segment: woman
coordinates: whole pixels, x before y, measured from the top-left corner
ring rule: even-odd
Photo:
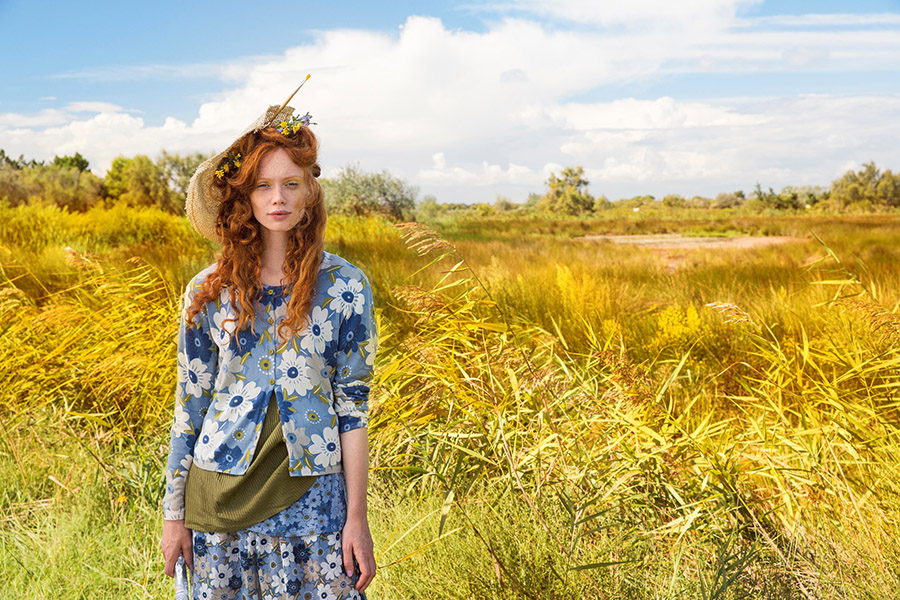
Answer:
[[[309,128],[309,113],[298,119],[286,104],[271,107],[226,150],[199,167],[190,184],[186,209],[192,224],[203,235],[223,245],[218,261],[202,270],[186,286],[179,332],[175,417],[171,432],[161,546],[167,575],[172,576],[179,554],[191,569],[193,598],[365,598],[364,590],[375,575],[373,545],[367,522],[366,494],[368,465],[367,401],[377,343],[372,294],[367,276],[344,258],[323,251],[326,216],[318,174],[316,138]]]

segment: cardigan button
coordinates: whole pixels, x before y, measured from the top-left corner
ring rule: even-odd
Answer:
[[[274,323],[274,319],[270,318],[269,317],[268,322],[269,324],[273,324]]]
[[[271,378],[270,377],[269,382],[270,384],[274,384],[275,382],[275,380]]]
[[[269,355],[273,355],[274,354],[274,350],[273,349],[269,349],[268,352]]]
[[[273,295],[273,293],[274,293],[272,289],[269,289],[268,292],[269,295]]]

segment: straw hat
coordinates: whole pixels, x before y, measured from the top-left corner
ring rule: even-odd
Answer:
[[[306,79],[281,106],[269,106],[267,110],[239,135],[237,139],[227,148],[201,164],[191,178],[186,197],[185,210],[191,224],[203,236],[218,244],[222,244],[222,240],[216,235],[215,226],[222,197],[222,191],[213,184],[215,172],[229,153],[234,150],[245,136],[257,132],[274,123],[290,120],[295,108],[286,105],[309,78],[308,74]]]

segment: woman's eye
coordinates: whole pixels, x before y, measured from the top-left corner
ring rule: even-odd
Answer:
[[[285,185],[288,187],[294,187],[294,188],[298,187],[299,183],[294,181],[290,182],[289,182]]]
[[[259,183],[258,185],[257,183],[257,188],[263,188],[268,187],[268,184],[266,183]]]

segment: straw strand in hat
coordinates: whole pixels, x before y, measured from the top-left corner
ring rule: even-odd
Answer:
[[[188,187],[185,210],[191,224],[203,236],[221,245],[223,241],[216,235],[215,226],[222,197],[222,191],[213,184],[216,170],[231,150],[245,136],[265,128],[276,122],[289,119],[295,110],[288,104],[311,76],[307,75],[305,79],[281,106],[271,106],[247,128],[224,150],[202,163],[193,174]]]

